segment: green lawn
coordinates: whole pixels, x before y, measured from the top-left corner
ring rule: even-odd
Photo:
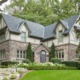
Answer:
[[[80,71],[78,70],[43,70],[39,71],[33,71],[26,74],[25,74],[21,80],[80,80]]]

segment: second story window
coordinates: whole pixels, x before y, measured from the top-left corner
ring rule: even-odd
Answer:
[[[1,35],[0,36],[0,42],[6,41],[5,40],[5,34]]]
[[[60,30],[58,33],[58,41],[61,42],[62,42],[63,38],[63,34],[61,33],[64,31]]]
[[[22,32],[21,35],[21,41],[26,42],[26,32]]]

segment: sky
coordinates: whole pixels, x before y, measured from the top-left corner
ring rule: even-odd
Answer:
[[[0,9],[4,10],[2,9],[6,6],[4,5],[8,5],[10,2],[10,0],[7,1],[1,5],[0,4]]]

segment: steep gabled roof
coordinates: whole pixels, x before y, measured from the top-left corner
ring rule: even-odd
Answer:
[[[30,29],[31,33],[30,35],[33,36],[41,38],[44,38],[44,26],[40,24],[32,22],[22,19],[12,16],[8,15],[2,14],[3,18],[7,25],[7,27],[8,27],[10,31],[14,32],[19,33],[19,29],[18,29],[20,25],[24,22],[28,25],[25,27],[28,27]]]
[[[45,27],[44,36],[44,40],[50,38],[55,37],[55,35],[53,31],[57,23],[56,22],[53,24],[49,25]]]
[[[43,40],[54,38],[56,37],[55,34],[55,28],[57,24],[57,22],[56,22],[53,24],[46,26],[46,27],[40,24],[33,22],[22,19],[12,16],[4,14],[2,14],[2,16],[9,30],[12,32],[20,33],[19,28],[22,23],[25,23],[27,28],[31,31],[30,32],[29,36],[39,38]],[[80,15],[76,15],[74,16],[73,16],[64,20],[60,20],[60,22],[64,25],[66,29],[63,34],[65,34],[69,33],[71,29],[74,25],[76,21],[79,16]]]

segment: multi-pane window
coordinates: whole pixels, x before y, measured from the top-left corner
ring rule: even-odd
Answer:
[[[21,50],[17,50],[17,59],[25,59],[26,57],[26,51]]]
[[[62,30],[58,32],[58,41],[61,42],[62,42],[63,38],[63,33],[62,35],[63,31]]]
[[[0,50],[0,60],[6,59],[5,58],[5,51],[4,50]]]
[[[26,42],[26,32],[22,32],[21,35],[21,41]]]
[[[5,40],[5,35],[3,34],[4,35],[0,35],[0,42],[6,41]]]
[[[58,58],[63,59],[64,57],[64,50],[62,49],[55,52],[55,57]]]

